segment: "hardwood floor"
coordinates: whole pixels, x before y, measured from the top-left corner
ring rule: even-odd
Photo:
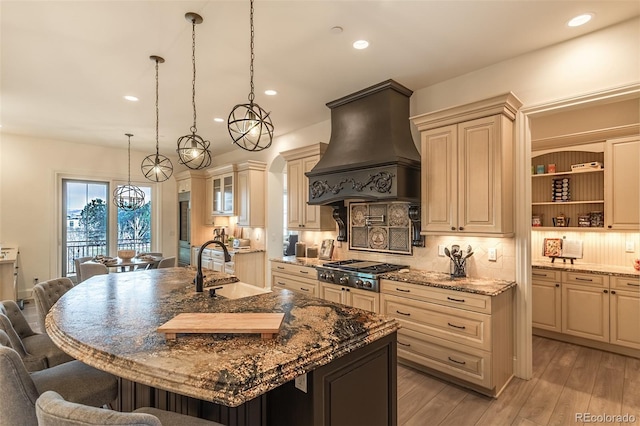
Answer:
[[[455,426],[482,425],[500,426],[507,425],[527,426],[544,425],[571,425],[588,423],[576,420],[576,413],[589,413],[593,416],[602,415],[624,415],[635,416],[635,422],[624,421],[590,422],[590,424],[640,424],[640,359],[633,358],[540,337],[533,335],[533,376],[530,381],[514,378],[498,399],[493,399],[436,378],[402,365],[398,365],[398,424],[402,426],[449,425]],[[31,325],[37,331],[35,306],[32,301],[25,304],[24,313]]]

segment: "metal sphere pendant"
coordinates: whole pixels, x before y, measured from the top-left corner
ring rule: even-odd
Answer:
[[[135,210],[144,206],[145,202],[145,194],[141,189],[133,185],[126,185],[118,186],[114,191],[113,195],[116,206],[121,209],[129,211]]]
[[[160,182],[166,181],[173,173],[173,167],[169,158],[163,155],[157,153],[149,155],[142,160],[141,169],[145,178],[151,181]]]
[[[255,103],[237,104],[230,113],[228,121],[228,130],[234,144],[248,151],[261,151],[270,147],[272,142],[274,129],[270,116],[270,112],[267,112]]]
[[[210,142],[205,140],[194,132],[192,134],[186,135],[179,138],[177,142],[178,146],[177,151],[180,163],[183,164],[189,168],[196,170],[208,167],[211,163],[211,154],[209,150]]]

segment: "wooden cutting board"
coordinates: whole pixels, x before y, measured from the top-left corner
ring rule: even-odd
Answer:
[[[157,331],[165,334],[166,340],[175,340],[177,333],[260,333],[262,338],[266,339],[271,338],[278,333],[284,317],[284,313],[182,313],[160,326]]]

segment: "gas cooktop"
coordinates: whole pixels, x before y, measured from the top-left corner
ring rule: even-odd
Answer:
[[[321,266],[317,267],[318,273],[318,280],[324,282],[336,284],[378,292],[379,290],[379,284],[378,275],[406,268],[409,266],[378,262],[352,259],[326,263]]]

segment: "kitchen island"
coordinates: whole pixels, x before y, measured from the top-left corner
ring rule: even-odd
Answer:
[[[128,411],[142,405],[150,405],[211,419],[227,424],[307,424],[347,423],[396,424],[396,332],[399,327],[398,321],[361,310],[284,290],[234,300],[210,297],[206,287],[204,293],[195,293],[192,281],[196,271],[189,268],[168,268],[122,274],[111,274],[92,277],[66,293],[52,309],[46,320],[47,331],[57,345],[78,360],[123,378],[118,408]],[[283,312],[285,316],[279,334],[267,340],[251,334],[179,334],[176,342],[169,342],[155,329],[176,315],[186,312]],[[235,277],[206,270],[205,287],[232,282]],[[306,393],[294,387],[294,379],[306,375]]]

